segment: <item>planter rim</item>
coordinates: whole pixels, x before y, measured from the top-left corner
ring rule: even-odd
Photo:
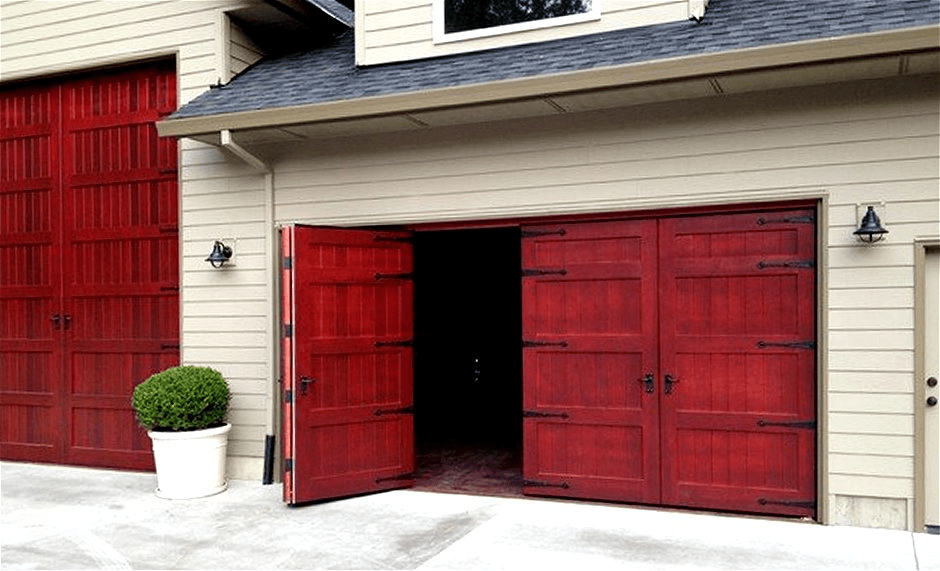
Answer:
[[[228,433],[232,427],[231,423],[226,423],[224,426],[198,430],[180,431],[147,431],[148,435],[151,439],[160,440],[176,440],[209,437]]]

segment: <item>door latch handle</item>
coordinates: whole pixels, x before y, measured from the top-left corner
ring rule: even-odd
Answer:
[[[646,393],[654,393],[654,377],[653,373],[647,373],[643,378],[637,379],[637,381],[645,384],[644,388]]]
[[[307,391],[308,385],[316,382],[316,380],[308,377],[302,376],[300,379],[300,389],[301,395],[306,395]]]
[[[672,394],[674,385],[680,381],[669,374],[666,374],[664,378],[664,393],[668,395],[668,394]]]
[[[66,330],[70,329],[72,319],[71,315],[65,313],[64,318],[64,327]]]
[[[55,314],[50,317],[50,319],[52,322],[54,331],[55,330],[59,330],[61,326],[61,317],[59,314]]]

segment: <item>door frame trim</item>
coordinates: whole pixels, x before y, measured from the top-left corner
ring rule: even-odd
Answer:
[[[924,317],[926,266],[927,249],[940,248],[940,237],[914,238],[914,241],[914,374],[914,498],[913,531],[923,531],[926,524],[926,492],[925,488],[926,464],[925,408],[922,404],[927,395],[923,380],[926,374],[925,342],[926,328],[926,321]]]

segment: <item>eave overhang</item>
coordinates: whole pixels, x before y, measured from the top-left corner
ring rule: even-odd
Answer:
[[[926,26],[701,54],[547,75],[376,96],[230,113],[163,120],[157,124],[159,136],[191,137],[221,132],[307,124],[403,114],[420,111],[482,105],[554,95],[600,90],[780,68],[790,68],[821,63],[940,49],[940,26]]]

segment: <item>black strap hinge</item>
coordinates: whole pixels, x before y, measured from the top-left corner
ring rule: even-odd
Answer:
[[[408,339],[406,340],[382,341],[378,341],[374,342],[374,347],[378,348],[387,347],[409,347],[414,345],[414,339]]]
[[[521,273],[523,277],[531,277],[551,275],[561,275],[563,276],[567,274],[567,270],[563,268],[558,268],[556,269],[522,269]]]
[[[414,278],[414,274],[410,272],[394,273],[386,273],[376,272],[374,276],[375,281],[395,279],[400,280],[410,280]]]
[[[287,338],[291,338],[292,336],[293,329],[291,324],[283,324],[283,337]]]
[[[811,224],[815,222],[815,217],[811,214],[806,216],[796,216],[771,219],[766,219],[762,217],[757,219],[757,224],[761,225],[782,223],[785,224]]]
[[[566,235],[566,230],[563,228],[553,230],[542,230],[536,229],[522,230],[520,233],[522,238],[531,237],[537,237],[555,235],[563,236]]]
[[[414,405],[409,405],[409,406],[397,408],[389,409],[376,409],[374,412],[374,416],[380,416],[396,414],[414,414]]]
[[[554,413],[534,411],[528,410],[524,410],[522,414],[523,418],[546,418],[555,417],[565,419],[569,418],[568,413]]]
[[[555,487],[565,489],[569,489],[570,485],[566,482],[562,482],[558,483],[542,481],[532,480],[523,480],[523,487]]]
[[[817,425],[816,420],[785,421],[770,421],[762,419],[757,420],[757,425],[762,427],[767,426],[775,426],[808,429],[815,429]]]
[[[284,471],[287,472],[292,472],[293,468],[293,460],[289,458],[284,460]]]
[[[286,392],[285,390],[284,402],[287,404],[293,404],[293,393],[291,390],[287,390]]]
[[[783,261],[775,262],[777,261],[768,261],[762,260],[757,263],[757,267],[760,269],[771,268],[815,268],[815,261],[811,260]]]
[[[774,500],[761,497],[756,501],[761,505],[778,505],[792,507],[807,508],[812,509],[816,507],[816,500]]]
[[[811,350],[816,348],[816,342],[812,340],[784,342],[774,342],[759,340],[756,345],[757,347],[762,349],[772,347],[792,348],[803,349],[809,349]]]
[[[378,478],[374,480],[376,484],[378,484],[389,481],[404,480],[415,479],[417,473],[413,472],[406,473],[392,476]]]
[[[292,258],[290,257],[285,257],[283,260],[283,269],[287,270],[291,270],[292,268]]]
[[[547,341],[523,340],[522,344],[523,348],[543,347],[550,346],[567,347],[569,342],[565,341],[559,341],[555,342]]]

